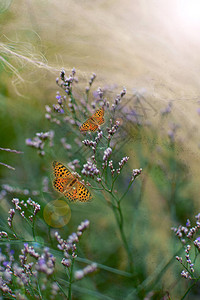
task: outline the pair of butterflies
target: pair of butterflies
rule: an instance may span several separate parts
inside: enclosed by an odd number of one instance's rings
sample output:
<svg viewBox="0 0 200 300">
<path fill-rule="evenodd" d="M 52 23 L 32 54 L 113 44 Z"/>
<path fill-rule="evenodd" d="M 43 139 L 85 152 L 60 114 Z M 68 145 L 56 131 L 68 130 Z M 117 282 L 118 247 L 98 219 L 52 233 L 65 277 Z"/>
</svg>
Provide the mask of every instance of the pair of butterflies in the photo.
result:
<svg viewBox="0 0 200 300">
<path fill-rule="evenodd" d="M 84 184 L 79 181 L 63 164 L 56 161 L 53 162 L 53 167 L 55 179 L 54 178 L 53 184 L 54 188 L 64 195 L 67 198 L 71 201 L 76 201 L 85 202 L 89 201 L 92 197 L 91 194 Z M 97 130 L 99 126 L 100 125 L 104 123 L 104 109 L 103 107 L 99 109 L 96 112 L 80 126 L 80 131 L 83 132 L 91 131 L 93 132 Z"/>
</svg>

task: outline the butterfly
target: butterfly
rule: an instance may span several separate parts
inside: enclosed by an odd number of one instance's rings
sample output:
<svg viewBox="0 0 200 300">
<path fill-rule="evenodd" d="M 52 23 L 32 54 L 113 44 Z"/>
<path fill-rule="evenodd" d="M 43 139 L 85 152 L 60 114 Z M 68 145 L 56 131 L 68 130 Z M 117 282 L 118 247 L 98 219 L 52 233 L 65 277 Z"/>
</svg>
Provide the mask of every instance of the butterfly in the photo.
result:
<svg viewBox="0 0 200 300">
<path fill-rule="evenodd" d="M 90 131 L 95 132 L 98 128 L 98 126 L 104 123 L 104 107 L 99 108 L 94 114 L 81 125 L 79 129 L 80 129 L 81 132 L 85 132 Z"/>
<path fill-rule="evenodd" d="M 53 161 L 53 167 L 55 179 L 53 180 L 53 184 L 54 188 L 64 195 L 67 198 L 71 201 L 76 201 L 85 202 L 89 201 L 92 197 L 91 194 L 84 184 L 79 181 L 63 164 L 56 161 Z"/>
</svg>

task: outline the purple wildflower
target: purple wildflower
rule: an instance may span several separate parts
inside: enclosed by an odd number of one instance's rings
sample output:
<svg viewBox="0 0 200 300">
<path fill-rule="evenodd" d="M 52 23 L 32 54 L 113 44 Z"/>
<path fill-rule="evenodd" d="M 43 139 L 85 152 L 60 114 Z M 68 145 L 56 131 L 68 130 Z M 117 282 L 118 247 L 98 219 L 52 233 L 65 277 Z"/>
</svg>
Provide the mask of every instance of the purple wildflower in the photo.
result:
<svg viewBox="0 0 200 300">
<path fill-rule="evenodd" d="M 71 233 L 73 234 L 69 235 L 67 240 L 62 239 L 58 232 L 55 233 L 55 236 L 58 242 L 58 246 L 57 247 L 64 252 L 65 258 L 63 258 L 61 262 L 64 266 L 69 267 L 70 267 L 71 263 L 70 253 L 72 257 L 76 257 L 76 245 L 79 241 L 79 240 L 83 233 L 89 226 L 89 222 L 90 221 L 86 220 L 82 222 L 81 223 L 78 227 L 76 233 Z"/>
<path fill-rule="evenodd" d="M 81 171 L 83 175 L 88 176 L 94 178 L 94 176 L 97 176 L 100 172 L 97 168 L 97 166 L 89 160 L 88 160 L 86 164 L 83 165 L 83 167 L 82 171 Z"/>
<path fill-rule="evenodd" d="M 15 214 L 15 210 L 14 209 L 10 209 L 8 213 L 9 213 L 9 216 L 7 220 L 8 220 L 8 226 L 11 227 L 12 227 L 12 224 L 13 218 Z"/>
<path fill-rule="evenodd" d="M 119 167 L 116 171 L 119 175 L 125 163 L 128 163 L 126 162 L 130 159 L 129 158 L 128 156 L 124 157 L 123 157 L 119 163 Z"/>
<path fill-rule="evenodd" d="M 172 103 L 170 102 L 169 102 L 166 108 L 162 109 L 161 110 L 160 112 L 162 116 L 167 115 L 171 112 L 172 107 Z"/>
<path fill-rule="evenodd" d="M 110 128 L 112 129 L 108 128 L 107 127 L 108 137 L 109 141 L 111 139 L 111 135 L 112 137 L 116 132 L 120 124 L 120 122 L 118 121 L 114 122 L 116 123 Z M 112 120 L 111 121 L 112 123 Z"/>
<path fill-rule="evenodd" d="M 97 265 L 96 263 L 92 263 L 92 264 L 87 266 L 83 269 L 81 270 L 77 270 L 74 275 L 74 276 L 76 280 L 80 280 L 87 275 L 96 271 L 97 269 Z"/>
<path fill-rule="evenodd" d="M 104 152 L 103 161 L 107 162 L 107 161 L 109 157 L 112 153 L 112 148 L 108 147 Z"/>
<path fill-rule="evenodd" d="M 136 178 L 137 177 L 141 174 L 142 170 L 142 168 L 138 169 L 133 169 L 131 180 L 132 181 L 134 181 Z"/>
</svg>

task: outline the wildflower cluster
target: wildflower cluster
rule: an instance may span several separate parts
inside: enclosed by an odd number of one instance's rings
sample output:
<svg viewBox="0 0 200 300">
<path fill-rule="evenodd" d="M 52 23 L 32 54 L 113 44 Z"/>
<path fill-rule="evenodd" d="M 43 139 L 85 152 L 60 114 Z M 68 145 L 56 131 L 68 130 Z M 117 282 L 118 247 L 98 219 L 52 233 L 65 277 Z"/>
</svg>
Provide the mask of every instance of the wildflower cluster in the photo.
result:
<svg viewBox="0 0 200 300">
<path fill-rule="evenodd" d="M 38 297 L 37 293 L 38 282 L 40 282 L 40 286 L 43 287 L 43 293 L 49 288 L 49 295 L 51 295 L 51 290 L 50 286 L 55 282 L 50 279 L 50 281 L 47 285 L 46 277 L 41 277 L 41 273 L 45 273 L 47 277 L 53 274 L 55 270 L 55 257 L 50 253 L 48 248 L 44 248 L 44 251 L 40 254 L 36 252 L 33 246 L 29 246 L 26 242 L 21 250 L 21 255 L 14 257 L 14 250 L 11 250 L 8 244 L 7 245 L 4 256 L 1 252 L 1 270 L 0 289 L 3 293 L 3 295 L 9 295 L 13 298 L 21 299 L 22 295 L 29 297 L 33 296 L 32 292 L 34 288 L 36 294 L 33 295 L 37 298 Z M 54 300 L 54 297 L 50 298 Z M 13 286 L 15 288 L 13 291 Z M 23 291 L 23 294 L 20 293 Z M 59 294 L 59 291 L 56 292 Z"/>
<path fill-rule="evenodd" d="M 82 141 L 83 144 L 88 147 L 92 149 L 93 153 L 93 156 L 91 157 L 94 161 L 95 163 L 96 159 L 95 161 L 95 156 L 97 149 L 98 146 L 103 137 L 103 133 L 102 130 L 98 130 L 97 135 L 94 140 L 95 141 L 89 140 L 87 139 Z"/>
<path fill-rule="evenodd" d="M 23 289 L 23 295 L 28 297 L 32 296 L 32 291 L 35 290 L 34 298 L 37 298 L 39 293 L 44 295 L 47 293 L 51 299 L 57 299 L 60 295 L 61 291 L 57 282 L 52 275 L 54 275 L 56 268 L 56 257 L 53 255 L 48 247 L 43 247 L 36 242 L 32 245 L 26 242 L 21 250 L 19 255 L 14 257 L 14 252 L 7 243 L 5 254 L 3 254 L 1 248 L 0 251 L 1 268 L 0 289 L 4 295 L 9 295 L 13 298 L 17 298 L 21 299 L 21 292 Z M 93 263 L 80 270 L 73 270 L 73 265 L 77 255 L 77 245 L 83 233 L 89 226 L 89 221 L 85 220 L 78 226 L 77 231 L 68 236 L 67 240 L 62 239 L 56 231 L 55 236 L 58 242 L 58 248 L 63 251 L 65 257 L 61 260 L 61 264 L 66 267 L 70 275 L 70 285 L 72 282 L 72 278 L 79 280 L 88 274 L 93 272 L 97 269 L 97 265 Z M 20 211 L 22 210 L 21 206 L 28 204 L 34 208 L 34 213 L 36 216 L 39 207 L 35 202 L 30 199 L 25 203 L 17 199 L 13 199 L 13 203 L 15 204 L 15 209 Z M 8 238 L 8 234 L 3 231 L 0 234 L 0 238 Z M 15 212 L 14 208 L 10 213 L 10 215 L 8 222 L 12 222 L 13 217 L 11 214 Z M 45 277 L 41 275 L 45 273 Z M 13 285 L 14 281 L 16 285 Z"/>
<path fill-rule="evenodd" d="M 60 80 L 59 78 L 56 79 L 56 83 L 62 88 L 63 88 L 68 95 L 71 94 L 72 90 L 72 86 L 74 82 L 78 83 L 78 79 L 75 76 L 76 72 L 75 68 L 73 68 L 70 75 L 67 77 L 64 70 L 65 69 L 61 70 L 60 76 Z"/>
<path fill-rule="evenodd" d="M 104 151 L 103 159 L 104 163 L 103 161 L 102 167 L 105 168 L 107 165 L 108 159 L 112 153 L 112 149 L 113 148 L 109 147 Z"/>
<path fill-rule="evenodd" d="M 62 124 L 61 123 L 61 121 L 57 118 L 54 116 L 53 111 L 58 112 L 58 113 L 62 112 L 63 114 L 63 108 L 62 110 L 58 108 L 60 108 L 60 106 L 58 103 L 57 105 L 53 105 L 53 110 L 52 109 L 49 105 L 45 105 L 46 114 L 45 112 L 45 118 L 52 123 L 54 123 L 58 125 Z"/>
<path fill-rule="evenodd" d="M 119 163 L 119 167 L 116 171 L 119 175 L 122 169 L 125 164 L 125 162 L 126 164 L 129 159 L 129 157 L 125 156 L 127 157 L 123 157 Z"/>
<path fill-rule="evenodd" d="M 97 269 L 97 265 L 96 263 L 92 263 L 92 264 L 87 266 L 81 270 L 77 270 L 74 275 L 74 277 L 76 280 L 80 280 L 87 275 L 96 271 Z"/>
<path fill-rule="evenodd" d="M 17 236 L 13 227 L 13 220 L 16 213 L 16 211 L 18 211 L 21 217 L 28 222 L 28 223 L 32 228 L 33 231 L 34 229 L 34 221 L 36 216 L 40 210 L 40 205 L 34 201 L 30 198 L 26 201 L 22 200 L 21 201 L 17 198 L 13 198 L 12 201 L 13 205 L 14 203 L 15 208 L 13 208 L 9 209 L 9 215 L 7 219 L 8 226 L 13 230 L 13 232 L 12 236 L 14 236 L 14 238 L 17 238 Z M 1 233 L 0 231 L 0 239 L 3 238 L 8 238 L 9 234 L 8 236 L 7 232 L 2 231 Z"/>
<path fill-rule="evenodd" d="M 189 219 L 187 221 L 185 226 L 180 225 L 178 228 L 174 227 L 171 228 L 184 246 L 185 250 L 185 260 L 184 258 L 180 256 L 176 256 L 177 261 L 182 265 L 184 269 L 181 273 L 181 276 L 187 279 L 195 279 L 200 277 L 194 274 L 195 270 L 195 263 L 197 255 L 200 253 L 200 238 L 199 234 L 200 226 L 200 212 L 199 214 L 195 216 L 196 220 L 196 225 L 191 227 L 191 223 Z M 197 251 L 194 250 L 196 249 Z"/>
<path fill-rule="evenodd" d="M 77 231 L 76 233 L 72 233 L 68 238 L 67 240 L 62 239 L 58 232 L 55 233 L 55 236 L 59 244 L 58 243 L 58 248 L 64 252 L 65 257 L 69 258 L 70 257 L 69 255 L 70 253 L 72 257 L 75 257 L 77 255 L 75 254 L 76 248 L 76 243 L 78 243 L 80 238 L 85 230 L 89 227 L 89 221 L 87 220 L 85 220 L 78 226 Z"/>
<path fill-rule="evenodd" d="M 131 181 L 133 181 L 141 174 L 142 170 L 142 168 L 138 169 L 133 169 L 132 176 L 131 177 Z"/>
<path fill-rule="evenodd" d="M 25 218 L 25 215 L 24 208 L 27 209 L 28 207 L 28 206 L 33 208 L 33 214 L 29 216 L 29 218 L 32 222 L 33 221 L 33 217 L 37 215 L 36 214 L 40 211 L 40 205 L 34 201 L 30 198 L 25 202 L 24 200 L 21 201 L 17 198 L 13 198 L 12 201 L 15 206 L 15 210 L 18 210 L 23 218 Z M 10 210 L 13 211 L 13 209 Z"/>
<path fill-rule="evenodd" d="M 73 269 L 74 260 L 76 259 L 77 255 L 77 243 L 79 243 L 80 238 L 85 230 L 89 227 L 89 221 L 85 220 L 78 226 L 77 231 L 68 236 L 67 240 L 62 239 L 58 232 L 55 233 L 55 236 L 58 242 L 58 249 L 62 250 L 64 254 L 64 257 L 61 262 L 63 266 L 64 266 L 68 269 L 70 273 L 72 273 Z M 97 269 L 97 265 L 95 264 L 91 264 L 93 265 L 88 266 L 82 270 L 79 270 L 75 272 L 74 277 L 77 281 L 81 279 L 88 274 L 95 271 Z M 71 275 L 69 277 L 70 280 L 71 276 Z"/>
<path fill-rule="evenodd" d="M 96 75 L 97 74 L 93 73 L 90 78 L 89 82 L 89 86 L 85 87 L 87 88 L 85 89 L 87 94 L 88 94 L 93 83 L 96 77 Z M 95 104 L 93 102 L 93 108 L 95 108 Z"/>
<path fill-rule="evenodd" d="M 38 154 L 42 156 L 46 155 L 45 154 L 44 147 L 47 140 L 49 141 L 49 146 L 52 147 L 53 145 L 54 131 L 51 130 L 51 131 L 43 133 L 44 132 L 38 133 L 36 133 L 36 137 L 33 138 L 33 140 L 29 138 L 27 139 L 26 140 L 26 145 L 38 149 Z"/>
<path fill-rule="evenodd" d="M 120 123 L 119 121 L 114 122 L 116 123 L 110 128 L 112 129 L 108 128 L 107 127 L 108 136 L 108 140 L 112 139 L 111 138 L 111 136 L 113 136 L 116 132 L 119 127 Z M 112 120 L 111 121 L 112 123 Z"/>
<path fill-rule="evenodd" d="M 124 87 L 120 94 L 117 95 L 115 99 L 113 104 L 112 105 L 112 109 L 115 110 L 117 106 L 118 106 L 121 101 L 121 100 L 126 94 L 126 90 Z"/>
<path fill-rule="evenodd" d="M 93 178 L 99 174 L 100 172 L 95 164 L 93 163 L 89 160 L 88 160 L 86 164 L 83 165 L 83 167 L 82 171 L 81 171 L 83 175 L 88 176 Z"/>
</svg>

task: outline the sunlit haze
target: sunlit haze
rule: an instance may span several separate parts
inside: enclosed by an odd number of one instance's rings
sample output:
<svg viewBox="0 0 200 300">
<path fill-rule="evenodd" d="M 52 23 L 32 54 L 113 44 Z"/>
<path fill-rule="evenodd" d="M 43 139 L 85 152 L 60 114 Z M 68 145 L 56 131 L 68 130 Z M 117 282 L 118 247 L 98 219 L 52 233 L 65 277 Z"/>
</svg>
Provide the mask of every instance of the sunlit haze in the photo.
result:
<svg viewBox="0 0 200 300">
<path fill-rule="evenodd" d="M 199 28 L 200 24 L 200 1 L 198 0 L 181 0 L 183 1 L 178 1 L 177 6 L 179 16 L 182 22 L 184 22 L 186 25 L 191 27 L 191 30 L 196 28 L 194 27 L 198 26 Z"/>
</svg>

